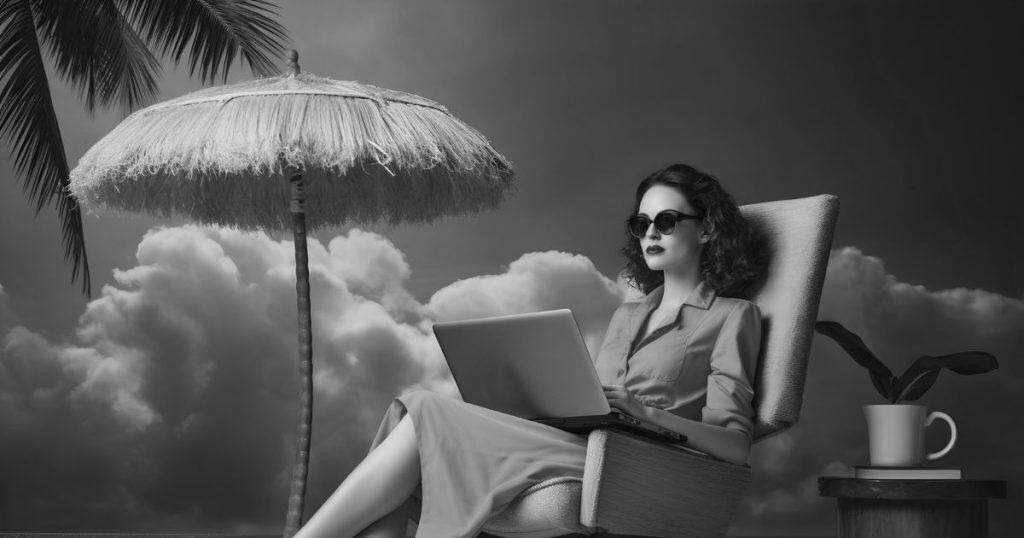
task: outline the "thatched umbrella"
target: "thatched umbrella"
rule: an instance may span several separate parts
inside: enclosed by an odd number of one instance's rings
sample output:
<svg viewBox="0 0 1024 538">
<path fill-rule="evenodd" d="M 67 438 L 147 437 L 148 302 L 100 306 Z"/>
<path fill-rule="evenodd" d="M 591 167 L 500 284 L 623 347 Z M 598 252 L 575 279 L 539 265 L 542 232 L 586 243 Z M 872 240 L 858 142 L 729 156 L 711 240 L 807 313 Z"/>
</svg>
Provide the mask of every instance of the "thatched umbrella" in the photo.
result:
<svg viewBox="0 0 1024 538">
<path fill-rule="evenodd" d="M 201 90 L 134 112 L 86 152 L 70 175 L 71 193 L 86 206 L 158 216 L 185 215 L 201 223 L 230 226 L 248 230 L 293 230 L 295 242 L 301 384 L 297 449 L 284 535 L 293 536 L 302 522 L 312 420 L 312 350 L 306 232 L 318 227 L 377 222 L 430 222 L 442 216 L 496 208 L 514 187 L 511 164 L 476 130 L 451 115 L 443 105 L 415 95 L 354 82 L 333 80 L 299 72 L 297 52 L 292 51 L 290 74 Z"/>
</svg>

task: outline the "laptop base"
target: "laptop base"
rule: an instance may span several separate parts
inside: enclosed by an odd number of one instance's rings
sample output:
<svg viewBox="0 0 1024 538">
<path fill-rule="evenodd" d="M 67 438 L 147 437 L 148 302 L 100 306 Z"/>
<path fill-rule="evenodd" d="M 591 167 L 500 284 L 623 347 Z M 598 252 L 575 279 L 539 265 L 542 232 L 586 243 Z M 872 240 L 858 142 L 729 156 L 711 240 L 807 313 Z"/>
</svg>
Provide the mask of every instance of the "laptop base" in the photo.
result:
<svg viewBox="0 0 1024 538">
<path fill-rule="evenodd" d="M 592 429 L 603 428 L 610 428 L 617 429 L 663 442 L 672 443 L 685 443 L 687 439 L 685 435 L 654 425 L 644 425 L 640 420 L 628 415 L 622 414 L 611 413 L 604 415 L 594 415 L 558 418 L 550 418 L 532 419 L 537 422 L 574 433 L 589 433 Z"/>
</svg>

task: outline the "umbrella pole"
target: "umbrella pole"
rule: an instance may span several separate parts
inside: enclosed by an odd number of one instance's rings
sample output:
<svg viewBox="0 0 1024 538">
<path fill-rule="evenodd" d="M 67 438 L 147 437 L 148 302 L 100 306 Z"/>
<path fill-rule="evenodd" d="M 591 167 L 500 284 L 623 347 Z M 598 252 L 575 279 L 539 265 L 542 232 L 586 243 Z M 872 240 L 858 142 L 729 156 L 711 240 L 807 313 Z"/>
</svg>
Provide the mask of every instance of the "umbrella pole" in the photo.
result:
<svg viewBox="0 0 1024 538">
<path fill-rule="evenodd" d="M 283 538 L 291 538 L 302 525 L 305 492 L 307 478 L 311 436 L 313 384 L 312 372 L 311 312 L 306 231 L 304 184 L 302 174 L 295 168 L 287 166 L 284 169 L 291 185 L 291 207 L 296 269 L 296 281 L 298 316 L 298 335 L 300 374 L 300 401 L 298 413 L 297 445 Z"/>
</svg>

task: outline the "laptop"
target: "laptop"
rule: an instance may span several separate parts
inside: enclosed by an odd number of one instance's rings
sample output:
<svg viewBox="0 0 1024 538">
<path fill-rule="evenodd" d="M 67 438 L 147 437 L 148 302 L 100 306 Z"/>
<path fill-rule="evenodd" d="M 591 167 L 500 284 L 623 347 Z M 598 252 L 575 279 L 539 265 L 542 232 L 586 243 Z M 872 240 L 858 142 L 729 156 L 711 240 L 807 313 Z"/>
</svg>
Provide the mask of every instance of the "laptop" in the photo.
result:
<svg viewBox="0 0 1024 538">
<path fill-rule="evenodd" d="M 433 323 L 433 330 L 464 401 L 575 433 L 585 433 L 596 428 L 609 427 L 665 442 L 684 443 L 686 436 L 632 416 L 610 406 L 576 320 L 569 308 L 547 311 L 456 321 Z"/>
</svg>

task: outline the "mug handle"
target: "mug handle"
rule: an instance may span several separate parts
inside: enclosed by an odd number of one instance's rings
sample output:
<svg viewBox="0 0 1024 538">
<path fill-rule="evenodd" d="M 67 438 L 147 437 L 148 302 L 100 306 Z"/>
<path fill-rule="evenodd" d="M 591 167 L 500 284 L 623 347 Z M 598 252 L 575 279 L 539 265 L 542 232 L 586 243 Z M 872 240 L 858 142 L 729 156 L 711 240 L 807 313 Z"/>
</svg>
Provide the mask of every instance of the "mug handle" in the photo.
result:
<svg viewBox="0 0 1024 538">
<path fill-rule="evenodd" d="M 953 420 L 948 414 L 938 411 L 932 411 L 927 417 L 925 423 L 926 427 L 930 425 L 936 417 L 944 420 L 949 424 L 951 432 L 951 438 L 945 447 L 937 452 L 926 454 L 925 458 L 928 460 L 933 460 L 941 457 L 948 453 L 953 447 L 957 438 L 957 429 Z"/>
</svg>

